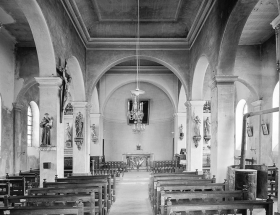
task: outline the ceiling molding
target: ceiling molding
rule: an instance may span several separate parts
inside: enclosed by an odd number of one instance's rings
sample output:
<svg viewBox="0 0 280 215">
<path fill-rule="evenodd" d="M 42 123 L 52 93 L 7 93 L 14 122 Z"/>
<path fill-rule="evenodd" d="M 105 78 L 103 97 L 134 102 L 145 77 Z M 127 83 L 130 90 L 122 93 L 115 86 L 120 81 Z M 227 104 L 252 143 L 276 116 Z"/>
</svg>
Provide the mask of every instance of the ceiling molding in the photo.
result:
<svg viewBox="0 0 280 215">
<path fill-rule="evenodd" d="M 200 32 L 212 9 L 216 2 L 216 0 L 203 0 L 202 4 L 201 5 L 193 23 L 186 39 L 189 45 L 190 48 L 190 50 Z"/>
<path fill-rule="evenodd" d="M 140 66 L 140 73 L 143 74 L 170 74 L 174 75 L 173 74 L 169 69 L 164 66 Z M 125 74 L 132 73 L 134 74 L 137 68 L 135 67 L 137 66 L 116 66 L 112 68 L 105 74 Z"/>
<path fill-rule="evenodd" d="M 140 46 L 139 50 L 190 50 L 200 32 L 212 9 L 216 1 L 217 0 L 203 0 L 195 19 L 191 27 L 187 38 L 140 38 Z M 135 50 L 136 44 L 136 38 L 91 38 L 87 28 L 84 23 L 82 17 L 76 4 L 74 0 L 61 0 L 62 3 L 65 9 L 81 39 L 86 49 L 91 50 Z M 181 5 L 182 1 L 178 4 Z M 176 15 L 178 18 L 178 13 Z"/>
</svg>

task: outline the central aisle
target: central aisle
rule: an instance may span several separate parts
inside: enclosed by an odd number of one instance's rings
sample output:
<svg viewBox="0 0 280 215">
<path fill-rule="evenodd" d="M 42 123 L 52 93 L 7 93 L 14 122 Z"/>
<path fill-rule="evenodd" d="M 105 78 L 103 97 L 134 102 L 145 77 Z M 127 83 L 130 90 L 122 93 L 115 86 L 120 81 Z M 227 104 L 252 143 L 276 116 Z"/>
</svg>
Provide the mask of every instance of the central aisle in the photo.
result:
<svg viewBox="0 0 280 215">
<path fill-rule="evenodd" d="M 152 215 L 151 205 L 149 201 L 148 193 L 148 189 L 149 177 L 150 173 L 141 171 L 139 172 L 134 171 L 130 172 L 126 172 L 123 177 L 117 178 L 116 189 L 116 202 L 114 202 L 110 210 L 109 215 L 124 215 L 128 214 L 139 215 Z"/>
</svg>

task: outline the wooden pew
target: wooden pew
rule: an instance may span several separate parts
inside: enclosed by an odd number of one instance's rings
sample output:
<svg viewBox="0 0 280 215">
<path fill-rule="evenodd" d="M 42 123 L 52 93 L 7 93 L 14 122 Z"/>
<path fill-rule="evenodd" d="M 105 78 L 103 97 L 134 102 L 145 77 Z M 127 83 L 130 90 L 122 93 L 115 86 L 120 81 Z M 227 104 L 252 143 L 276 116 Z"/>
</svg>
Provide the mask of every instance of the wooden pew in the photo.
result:
<svg viewBox="0 0 280 215">
<path fill-rule="evenodd" d="M 29 196 L 48 195 L 59 195 L 64 194 L 62 195 L 74 194 L 78 194 L 87 193 L 85 194 L 95 193 L 95 202 L 98 204 L 95 204 L 95 211 L 102 215 L 104 211 L 104 209 L 102 201 L 102 188 L 101 186 L 97 186 L 95 187 L 78 187 L 72 188 L 74 187 L 64 188 L 36 188 L 30 189 L 28 190 L 28 194 Z"/>
<path fill-rule="evenodd" d="M 157 192 L 156 202 L 154 206 L 155 211 L 157 215 L 157 213 L 160 207 L 161 193 L 164 191 L 172 192 L 177 191 L 184 192 L 188 191 L 191 192 L 195 192 L 202 191 L 200 192 L 209 191 L 225 191 L 227 186 L 227 182 L 223 183 L 210 183 L 212 182 L 201 183 L 199 179 L 198 181 L 190 182 L 186 185 L 181 185 L 167 184 L 163 184 L 159 183 L 158 185 Z"/>
<path fill-rule="evenodd" d="M 153 179 L 153 183 L 151 184 L 150 193 L 151 193 L 150 196 L 152 197 L 153 201 L 153 206 L 156 201 L 157 185 L 158 181 L 178 181 L 182 180 L 183 181 L 196 180 L 203 179 L 203 175 L 195 175 L 191 174 L 181 175 L 177 176 L 176 174 L 172 174 L 168 176 L 154 176 Z M 214 179 L 213 182 L 215 182 Z"/>
<path fill-rule="evenodd" d="M 5 207 L 9 207 L 13 205 L 20 205 L 17 207 L 25 206 L 34 207 L 34 209 L 40 205 L 45 206 L 55 206 L 60 204 L 72 206 L 73 207 L 77 201 L 82 201 L 84 205 L 84 212 L 86 212 L 90 214 L 91 215 L 95 215 L 95 193 L 90 193 L 92 194 L 79 194 L 57 195 L 47 195 L 25 196 L 5 196 L 4 199 L 4 203 Z"/>
<path fill-rule="evenodd" d="M 20 207 L 16 208 L 10 207 L 0 207 L 0 215 L 8 214 L 11 215 L 50 215 L 54 214 L 75 215 L 84 215 L 84 207 L 82 202 L 80 202 L 75 205 L 75 206 L 72 207 L 68 206 L 56 206 L 52 207 L 48 206 L 34 207 Z"/>
<path fill-rule="evenodd" d="M 32 172 L 32 174 L 24 175 L 24 174 L 17 176 L 9 176 L 8 172 L 7 174 L 6 172 L 6 179 L 19 179 L 19 180 L 23 178 L 25 179 L 25 187 L 26 189 L 39 187 L 39 182 L 40 180 L 38 175 L 37 174 L 33 174 Z"/>
<path fill-rule="evenodd" d="M 25 184 L 26 186 L 25 178 L 22 178 L 18 179 L 0 179 L 0 184 L 6 184 L 8 181 L 10 185 L 10 195 L 24 195 L 26 191 L 26 189 Z"/>
<path fill-rule="evenodd" d="M 175 205 L 179 203 L 184 203 L 185 205 L 189 204 L 198 203 L 204 203 L 208 202 L 208 203 L 212 202 L 212 203 L 225 201 L 242 200 L 247 200 L 248 195 L 246 191 L 243 191 L 240 190 L 236 191 L 212 191 L 184 192 L 177 192 L 161 191 L 161 200 L 159 205 L 160 209 L 162 215 L 164 212 L 166 208 L 166 204 L 167 200 L 173 204 L 171 205 Z M 157 212 L 158 210 L 157 209 L 155 214 L 159 214 Z M 174 200 L 176 201 L 171 201 Z"/>
<path fill-rule="evenodd" d="M 108 186 L 106 186 L 108 197 L 108 208 L 109 210 L 112 204 L 113 195 L 112 190 L 112 186 L 111 177 L 109 176 L 101 176 L 97 177 L 91 176 L 75 176 L 77 177 L 72 176 L 65 178 L 57 178 L 57 176 L 56 175 L 55 182 L 62 182 L 79 183 L 85 183 L 102 182 L 108 182 Z"/>
<path fill-rule="evenodd" d="M 275 164 L 272 166 L 268 166 L 268 179 L 270 187 L 270 190 L 269 190 L 271 194 L 275 197 L 279 196 L 278 195 L 278 169 Z"/>
<path fill-rule="evenodd" d="M 74 179 L 79 179 L 83 180 L 94 179 L 106 179 L 107 177 L 108 181 L 108 183 L 109 189 L 111 186 L 112 198 L 110 200 L 113 202 L 115 202 L 116 198 L 116 174 L 113 174 L 113 175 L 112 179 L 110 175 L 99 175 L 83 176 L 70 176 L 67 178 Z M 110 189 L 109 191 L 110 194 Z"/>
<path fill-rule="evenodd" d="M 4 202 L 4 196 L 6 195 L 10 195 L 10 183 L 8 182 L 4 183 L 0 183 L 0 202 Z"/>
<path fill-rule="evenodd" d="M 266 215 L 273 215 L 273 201 L 268 199 L 267 201 L 260 200 L 256 200 L 252 201 L 253 200 L 235 201 L 228 201 L 213 203 L 202 203 L 188 204 L 184 204 L 172 205 L 171 201 L 168 201 L 167 206 L 167 211 L 163 214 L 161 215 L 174 215 L 178 213 L 176 212 L 185 212 L 188 214 L 191 212 L 196 212 L 194 213 L 199 214 L 198 212 L 202 212 L 200 214 L 234 214 L 238 213 L 247 214 L 247 210 L 249 209 L 250 210 L 250 214 L 252 214 L 253 210 L 256 209 L 265 209 L 266 213 Z"/>
<path fill-rule="evenodd" d="M 109 205 L 107 190 L 108 182 L 106 181 L 100 182 L 95 181 L 90 183 L 69 182 L 47 182 L 44 180 L 43 184 L 43 188 L 74 188 L 72 187 L 79 188 L 85 188 L 87 187 L 92 188 L 97 186 L 98 188 L 102 190 L 102 201 L 104 202 L 104 206 L 102 202 L 102 206 L 104 210 L 104 213 L 102 214 L 107 214 L 107 213 L 109 209 L 108 203 Z"/>
</svg>

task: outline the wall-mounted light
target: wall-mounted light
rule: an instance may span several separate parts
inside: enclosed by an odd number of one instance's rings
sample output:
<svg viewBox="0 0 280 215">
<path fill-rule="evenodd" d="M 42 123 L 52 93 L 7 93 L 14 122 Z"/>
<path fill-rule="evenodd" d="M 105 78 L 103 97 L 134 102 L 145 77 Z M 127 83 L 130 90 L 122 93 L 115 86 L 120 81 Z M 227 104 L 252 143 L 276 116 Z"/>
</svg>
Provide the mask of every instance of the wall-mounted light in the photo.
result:
<svg viewBox="0 0 280 215">
<path fill-rule="evenodd" d="M 179 139 L 182 140 L 183 140 L 184 136 L 183 130 L 183 126 L 181 123 L 181 126 L 179 128 Z"/>
</svg>

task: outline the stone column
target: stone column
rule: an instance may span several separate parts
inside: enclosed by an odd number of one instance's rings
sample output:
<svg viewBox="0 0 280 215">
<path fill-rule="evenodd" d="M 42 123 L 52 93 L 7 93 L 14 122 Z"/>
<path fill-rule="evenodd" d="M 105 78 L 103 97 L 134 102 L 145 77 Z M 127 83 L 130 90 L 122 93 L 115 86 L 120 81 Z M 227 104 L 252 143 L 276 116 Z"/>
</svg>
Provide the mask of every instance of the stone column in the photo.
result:
<svg viewBox="0 0 280 215">
<path fill-rule="evenodd" d="M 40 94 L 40 123 L 46 113 L 53 118 L 53 125 L 50 132 L 51 133 L 50 138 L 51 138 L 50 142 L 52 147 L 40 147 L 40 185 L 42 186 L 43 179 L 45 179 L 49 182 L 53 182 L 56 174 L 59 177 L 64 177 L 64 124 L 60 122 L 60 99 L 59 95 L 62 82 L 61 78 L 55 77 L 37 77 L 36 80 L 39 84 Z M 43 163 L 50 163 L 50 168 L 43 167 Z M 40 127 L 40 146 L 41 144 L 42 130 Z"/>
<path fill-rule="evenodd" d="M 13 103 L 14 119 L 14 132 L 13 151 L 13 173 L 19 173 L 20 167 L 21 169 L 21 156 L 26 156 L 26 153 L 27 149 L 22 151 L 21 146 L 22 125 L 21 118 L 21 112 L 23 108 L 23 105 L 18 103 Z"/>
<path fill-rule="evenodd" d="M 187 151 L 188 167 L 187 167 L 189 171 L 194 171 L 198 168 L 198 171 L 202 171 L 203 159 L 203 106 L 205 102 L 206 101 L 191 101 L 187 102 L 187 112 L 188 120 L 187 118 L 188 123 L 187 124 L 188 128 L 187 137 L 188 147 Z M 200 120 L 200 124 L 196 124 L 195 118 L 199 119 Z"/>
<path fill-rule="evenodd" d="M 280 68 L 280 34 L 279 36 L 280 30 L 280 15 L 278 15 L 272 22 L 271 24 L 273 28 L 274 30 L 275 28 L 276 44 L 276 61 L 278 76 L 278 81 L 280 81 L 280 74 L 279 76 Z M 280 198 L 278 198 L 278 201 L 277 206 L 279 212 L 280 210 Z M 278 156 L 278 160 L 277 165 L 278 169 L 280 166 L 280 156 Z M 278 144 L 278 154 L 280 151 L 280 144 Z M 280 182 L 280 177 L 278 177 L 278 185 Z M 280 113 L 279 115 L 279 123 L 280 121 Z M 280 125 L 279 127 L 279 135 L 280 133 Z M 280 142 L 280 134 L 279 137 L 279 141 L 277 142 Z M 279 188 L 278 190 L 278 197 L 279 195 Z M 280 96 L 280 92 L 279 92 L 279 96 Z M 280 100 L 280 98 L 279 97 L 279 102 Z M 276 2 L 279 3 L 279 1 Z M 280 91 L 280 87 L 279 90 Z M 279 4 L 278 5 L 279 7 Z"/>
<path fill-rule="evenodd" d="M 93 156 L 102 156 L 102 141 L 103 143 L 100 132 L 102 129 L 102 123 L 100 123 L 101 121 L 101 114 L 99 113 L 91 113 L 90 116 L 90 126 L 95 125 L 95 133 L 98 139 L 94 142 L 95 141 L 90 140 L 91 149 L 90 154 Z M 92 128 L 91 127 L 90 131 L 92 132 Z"/>
<path fill-rule="evenodd" d="M 257 164 L 261 164 L 265 163 L 265 160 L 263 154 L 265 154 L 265 144 L 262 144 L 261 139 L 262 134 L 261 127 L 261 115 L 257 115 L 250 118 L 249 119 L 251 123 L 250 124 L 254 125 L 253 130 L 253 140 L 251 143 L 250 149 L 247 144 L 247 152 L 249 152 L 247 157 L 257 159 Z M 259 101 L 252 102 L 251 104 L 253 107 L 253 111 L 260 111 L 262 106 L 262 100 L 257 100 Z"/>
<path fill-rule="evenodd" d="M 225 75 L 218 75 L 214 77 L 211 88 L 212 88 L 211 97 L 211 174 L 216 176 L 218 184 L 219 183 L 223 182 L 226 177 L 228 165 L 229 166 L 234 164 L 234 153 L 235 149 L 234 144 L 234 136 L 235 114 L 234 109 L 235 87 L 234 83 L 237 79 L 237 76 Z"/>
<path fill-rule="evenodd" d="M 88 149 L 89 145 L 87 136 L 88 132 L 87 128 L 89 123 L 88 124 L 87 109 L 87 102 L 72 102 L 73 108 L 73 122 L 74 130 L 73 134 L 74 138 L 73 147 L 73 174 L 78 175 L 86 175 L 90 173 L 89 162 L 89 151 Z"/>
</svg>

